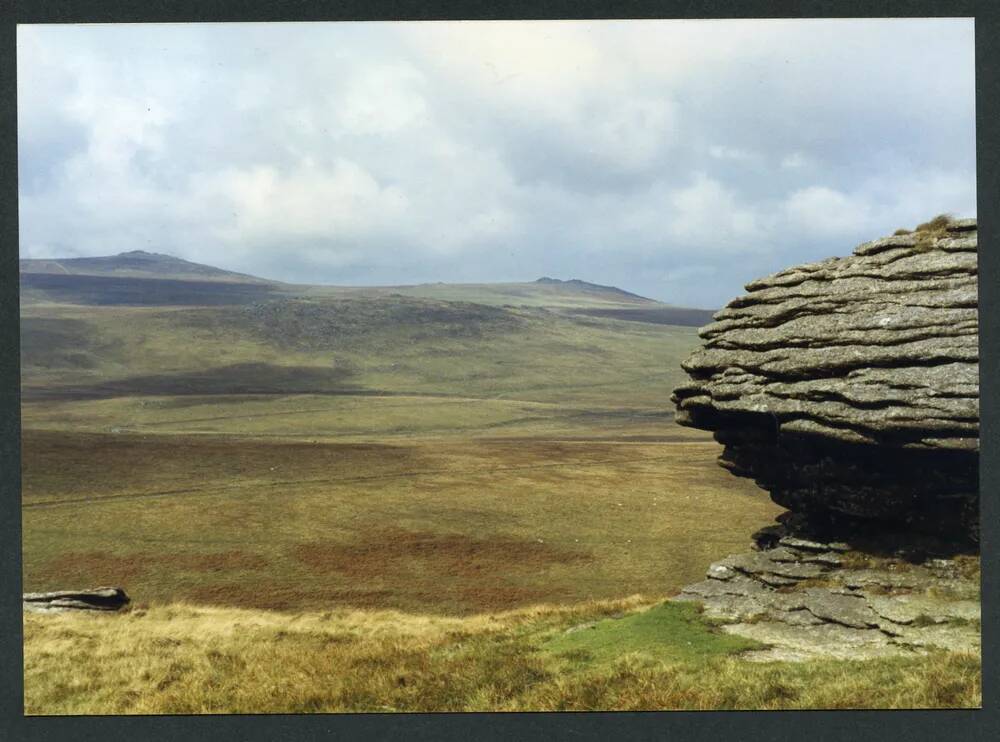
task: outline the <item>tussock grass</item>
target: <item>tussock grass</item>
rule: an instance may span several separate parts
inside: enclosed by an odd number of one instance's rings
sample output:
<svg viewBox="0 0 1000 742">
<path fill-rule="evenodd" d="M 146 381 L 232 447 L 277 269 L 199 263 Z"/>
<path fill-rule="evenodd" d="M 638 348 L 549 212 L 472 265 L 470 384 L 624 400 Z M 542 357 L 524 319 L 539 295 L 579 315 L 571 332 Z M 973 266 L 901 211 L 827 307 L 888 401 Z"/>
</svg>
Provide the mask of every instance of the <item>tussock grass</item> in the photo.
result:
<svg viewBox="0 0 1000 742">
<path fill-rule="evenodd" d="M 952 214 L 944 213 L 938 215 L 931 219 L 918 225 L 913 229 L 901 228 L 897 229 L 893 234 L 897 236 L 911 234 L 915 233 L 918 237 L 918 245 L 927 240 L 945 234 L 948 226 L 955 218 Z"/>
<path fill-rule="evenodd" d="M 28 714 L 214 713 L 257 712 L 839 708 L 968 707 L 982 704 L 978 656 L 942 653 L 889 660 L 754 664 L 738 658 L 739 646 L 725 644 L 708 623 L 697 627 L 691 606 L 658 606 L 647 598 L 634 596 L 616 601 L 591 601 L 571 606 L 542 605 L 503 613 L 454 618 L 385 611 L 343 610 L 290 614 L 172 604 L 112 616 L 71 614 L 25 615 L 25 709 Z M 588 631 L 564 632 L 584 620 L 628 627 L 658 624 L 661 631 L 635 640 L 622 651 L 586 657 L 583 652 L 550 651 L 565 639 Z M 686 644 L 695 631 L 701 636 L 702 650 L 693 654 Z M 690 624 L 680 639 L 666 629 L 680 622 Z"/>
<path fill-rule="evenodd" d="M 947 227 L 954 218 L 949 214 L 940 214 L 932 219 L 917 226 L 915 232 L 917 239 L 915 246 L 916 251 L 924 252 L 930 250 L 934 245 L 936 240 L 947 235 Z"/>
<path fill-rule="evenodd" d="M 608 668 L 559 679 L 549 686 L 536 688 L 519 700 L 524 708 L 546 710 L 643 710 L 666 709 L 719 710 L 960 708 L 981 707 L 981 668 L 979 656 L 970 654 L 936 653 L 920 657 L 855 661 L 814 661 L 803 663 L 750 663 L 735 657 L 713 658 L 703 662 L 652 665 L 634 657 L 627 657 Z"/>
<path fill-rule="evenodd" d="M 924 233 L 931 232 L 941 233 L 945 231 L 948 225 L 953 220 L 953 216 L 949 214 L 939 214 L 932 219 L 917 226 L 915 231 Z"/>
</svg>

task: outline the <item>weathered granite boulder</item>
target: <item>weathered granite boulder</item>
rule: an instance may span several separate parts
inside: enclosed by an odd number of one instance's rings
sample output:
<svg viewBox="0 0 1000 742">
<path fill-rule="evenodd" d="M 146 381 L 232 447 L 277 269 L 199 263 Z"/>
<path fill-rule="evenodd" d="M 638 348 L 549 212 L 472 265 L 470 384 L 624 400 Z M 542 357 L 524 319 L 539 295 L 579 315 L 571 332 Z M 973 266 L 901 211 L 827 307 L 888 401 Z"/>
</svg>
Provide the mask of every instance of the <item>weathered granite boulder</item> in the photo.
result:
<svg viewBox="0 0 1000 742">
<path fill-rule="evenodd" d="M 889 523 L 910 531 L 937 534 L 949 539 L 978 540 L 978 401 L 977 222 L 939 218 L 915 231 L 864 243 L 851 256 L 798 266 L 747 284 L 747 294 L 732 301 L 700 332 L 705 344 L 682 365 L 692 380 L 674 391 L 678 423 L 710 430 L 725 448 L 719 463 L 739 475 L 753 478 L 780 505 L 819 522 L 857 521 Z"/>
<path fill-rule="evenodd" d="M 115 611 L 122 609 L 129 603 L 130 599 L 121 587 L 101 587 L 96 589 L 82 590 L 71 590 L 35 593 L 23 593 L 22 601 L 24 610 L 40 612 L 82 610 Z"/>
</svg>

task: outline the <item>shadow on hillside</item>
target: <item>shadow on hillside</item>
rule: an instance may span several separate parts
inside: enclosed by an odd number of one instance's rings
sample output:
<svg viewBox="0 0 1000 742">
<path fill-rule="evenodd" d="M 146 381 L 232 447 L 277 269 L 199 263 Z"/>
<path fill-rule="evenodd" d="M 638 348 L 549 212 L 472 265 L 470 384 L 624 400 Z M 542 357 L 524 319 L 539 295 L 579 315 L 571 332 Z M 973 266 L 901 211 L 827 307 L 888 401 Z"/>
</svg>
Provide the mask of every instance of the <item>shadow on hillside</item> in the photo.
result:
<svg viewBox="0 0 1000 742">
<path fill-rule="evenodd" d="M 267 285 L 213 281 L 133 278 L 127 277 L 22 273 L 20 277 L 21 288 L 41 291 L 47 300 L 65 303 L 88 305 L 117 306 L 213 306 L 246 304 L 267 299 L 275 294 L 273 287 Z"/>
<path fill-rule="evenodd" d="M 329 394 L 362 395 L 379 393 L 348 382 L 355 373 L 349 369 L 300 366 L 283 366 L 265 363 L 240 363 L 198 371 L 138 376 L 90 384 L 41 387 L 37 386 L 22 386 L 22 399 L 28 401 L 97 399 L 135 395 L 168 395 Z"/>
</svg>

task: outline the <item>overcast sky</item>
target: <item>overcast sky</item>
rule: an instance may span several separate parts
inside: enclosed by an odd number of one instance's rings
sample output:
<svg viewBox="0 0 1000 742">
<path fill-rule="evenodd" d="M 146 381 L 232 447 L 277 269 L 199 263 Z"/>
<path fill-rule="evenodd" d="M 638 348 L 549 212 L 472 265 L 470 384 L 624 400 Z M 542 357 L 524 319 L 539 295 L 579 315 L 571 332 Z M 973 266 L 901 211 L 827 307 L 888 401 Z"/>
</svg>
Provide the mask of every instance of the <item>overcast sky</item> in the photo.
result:
<svg viewBox="0 0 1000 742">
<path fill-rule="evenodd" d="M 286 281 L 339 284 L 522 281 L 548 276 L 610 284 L 675 304 L 713 308 L 740 294 L 746 281 L 800 262 L 849 253 L 856 244 L 946 212 L 975 216 L 974 44 L 972 20 L 493 22 L 20 26 L 18 32 L 20 225 L 22 257 L 93 256 L 142 249 Z"/>
</svg>

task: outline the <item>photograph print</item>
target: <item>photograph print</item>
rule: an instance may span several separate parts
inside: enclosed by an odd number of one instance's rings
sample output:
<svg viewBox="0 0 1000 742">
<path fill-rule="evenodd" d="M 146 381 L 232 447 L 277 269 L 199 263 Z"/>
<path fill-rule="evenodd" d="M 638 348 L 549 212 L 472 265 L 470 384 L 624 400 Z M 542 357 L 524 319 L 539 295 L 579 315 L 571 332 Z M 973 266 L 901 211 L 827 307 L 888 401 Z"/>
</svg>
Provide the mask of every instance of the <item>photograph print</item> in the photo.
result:
<svg viewBox="0 0 1000 742">
<path fill-rule="evenodd" d="M 980 708 L 979 395 L 974 19 L 899 19 L 487 21 L 19 25 L 17 47 L 24 713 L 30 716 L 394 712 Z"/>
</svg>

